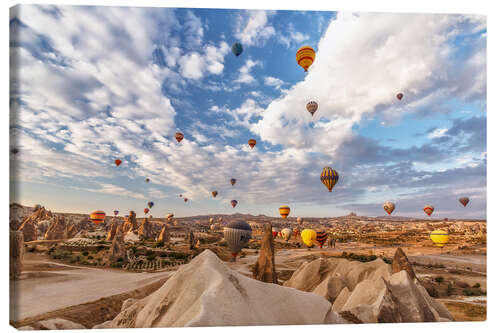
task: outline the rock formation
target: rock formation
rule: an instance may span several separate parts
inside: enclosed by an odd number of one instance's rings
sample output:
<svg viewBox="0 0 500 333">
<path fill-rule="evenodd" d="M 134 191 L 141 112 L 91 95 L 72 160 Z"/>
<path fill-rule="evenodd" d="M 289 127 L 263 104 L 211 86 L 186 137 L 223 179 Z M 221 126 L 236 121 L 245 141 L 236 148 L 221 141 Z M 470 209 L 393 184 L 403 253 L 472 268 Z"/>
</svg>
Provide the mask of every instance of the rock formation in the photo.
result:
<svg viewBox="0 0 500 333">
<path fill-rule="evenodd" d="M 164 242 L 164 244 L 166 244 L 170 242 L 170 235 L 168 229 L 166 225 L 165 224 L 157 237 L 157 241 L 160 242 Z"/>
<path fill-rule="evenodd" d="M 399 322 L 448 321 L 453 320 L 451 315 L 443 305 L 430 297 L 424 287 L 415 279 L 411 278 L 405 269 L 393 273 L 391 266 L 380 259 L 365 263 L 338 258 L 325 259 L 321 258 L 310 262 L 303 263 L 284 285 L 305 291 L 309 291 L 322 296 L 332 303 L 332 311 L 339 314 L 346 320 L 352 323 Z M 404 261 L 398 259 L 398 267 L 406 266 L 400 264 Z"/>
<path fill-rule="evenodd" d="M 272 235 L 272 228 L 271 223 L 266 223 L 264 230 L 263 240 L 262 238 L 259 257 L 257 261 L 254 266 L 252 274 L 254 279 L 264 282 L 273 283 L 278 283 L 275 267 L 274 258 L 274 243 Z"/>
<path fill-rule="evenodd" d="M 86 329 L 86 327 L 80 324 L 61 318 L 52 318 L 47 320 L 39 321 L 34 323 L 29 326 L 24 326 L 19 328 L 19 330 L 54 330 L 77 329 Z"/>
<path fill-rule="evenodd" d="M 27 218 L 22 224 L 19 229 L 19 231 L 23 233 L 24 241 L 28 242 L 31 241 L 37 240 L 38 236 L 37 228 L 36 223 L 34 220 Z"/>
<path fill-rule="evenodd" d="M 188 240 L 189 248 L 190 250 L 194 249 L 195 243 L 195 239 L 194 234 L 192 230 L 189 230 L 188 236 Z"/>
<path fill-rule="evenodd" d="M 152 226 L 148 219 L 149 218 L 144 218 L 144 219 L 140 226 L 138 230 L 138 234 L 141 240 L 144 240 L 154 238 L 154 234 Z"/>
<path fill-rule="evenodd" d="M 10 231 L 10 244 L 9 242 L 10 250 L 10 278 L 14 280 L 19 279 L 22 269 L 22 261 L 24 250 L 24 246 L 23 233 L 20 231 Z"/>
<path fill-rule="evenodd" d="M 205 250 L 188 264 L 179 269 L 165 283 L 162 287 L 150 295 L 126 306 L 105 328 L 139 328 L 195 326 L 240 326 L 263 325 L 294 325 L 346 323 L 339 315 L 331 311 L 331 305 L 323 297 L 270 283 L 265 283 L 247 277 L 229 268 L 210 250 Z M 287 306 L 276 306 L 285 302 Z"/>
<path fill-rule="evenodd" d="M 135 230 L 137 227 L 136 213 L 134 211 L 130 211 L 128 216 L 122 226 L 122 230 L 125 235 L 130 231 L 133 230 Z"/>
<path fill-rule="evenodd" d="M 111 224 L 110 229 L 108 232 L 106 239 L 108 241 L 112 241 L 114 238 L 118 228 L 118 221 L 117 223 L 116 221 Z"/>
<path fill-rule="evenodd" d="M 62 217 L 56 216 L 53 220 L 45 234 L 44 239 L 47 240 L 55 240 L 64 239 L 66 236 L 66 222 L 64 218 L 65 217 Z"/>
<path fill-rule="evenodd" d="M 120 228 L 116 233 L 111 246 L 109 253 L 108 259 L 110 263 L 116 263 L 120 257 L 122 259 L 122 263 L 126 263 L 128 259 L 128 257 L 125 248 L 124 236 L 122 231 Z"/>
<path fill-rule="evenodd" d="M 398 248 L 395 253 L 392 263 L 392 273 L 396 273 L 403 270 L 407 271 L 407 272 L 411 280 L 417 279 L 417 278 L 412 266 L 403 250 L 400 248 Z"/>
<path fill-rule="evenodd" d="M 66 226 L 65 237 L 63 238 L 70 239 L 68 238 L 73 238 L 78 232 L 78 231 L 75 225 L 73 224 L 71 224 Z"/>
</svg>

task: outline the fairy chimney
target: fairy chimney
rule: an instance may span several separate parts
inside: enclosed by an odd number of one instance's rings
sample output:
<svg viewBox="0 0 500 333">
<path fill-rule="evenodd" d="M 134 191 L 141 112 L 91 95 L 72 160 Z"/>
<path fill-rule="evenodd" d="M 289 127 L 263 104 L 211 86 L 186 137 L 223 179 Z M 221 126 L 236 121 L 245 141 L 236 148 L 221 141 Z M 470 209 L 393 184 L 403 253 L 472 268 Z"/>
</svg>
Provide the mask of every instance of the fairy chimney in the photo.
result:
<svg viewBox="0 0 500 333">
<path fill-rule="evenodd" d="M 264 282 L 273 283 L 278 283 L 275 267 L 274 256 L 274 245 L 272 233 L 272 227 L 271 223 L 266 223 L 265 225 L 263 238 L 261 242 L 260 254 L 258 259 L 254 266 L 252 274 L 253 278 Z"/>
</svg>

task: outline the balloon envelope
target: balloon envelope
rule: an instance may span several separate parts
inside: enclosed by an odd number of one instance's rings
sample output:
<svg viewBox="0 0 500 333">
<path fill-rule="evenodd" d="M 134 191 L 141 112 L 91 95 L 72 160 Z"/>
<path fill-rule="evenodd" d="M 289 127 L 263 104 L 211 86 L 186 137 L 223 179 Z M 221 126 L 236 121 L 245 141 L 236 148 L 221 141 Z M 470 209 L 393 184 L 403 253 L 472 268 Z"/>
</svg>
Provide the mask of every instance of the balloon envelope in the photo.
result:
<svg viewBox="0 0 500 333">
<path fill-rule="evenodd" d="M 284 205 L 279 207 L 279 213 L 283 219 L 286 219 L 290 212 L 290 210 L 289 206 Z"/>
<path fill-rule="evenodd" d="M 326 186 L 330 193 L 334 187 L 338 181 L 339 177 L 337 171 L 329 167 L 324 167 L 321 174 L 320 178 L 322 183 Z"/>
<path fill-rule="evenodd" d="M 114 215 L 117 216 L 119 212 L 118 210 L 114 210 Z"/>
<path fill-rule="evenodd" d="M 256 144 L 257 143 L 255 139 L 249 139 L 248 142 L 249 146 L 253 149 Z"/>
<path fill-rule="evenodd" d="M 434 207 L 430 205 L 426 205 L 423 209 L 425 213 L 429 216 L 433 213 L 434 209 Z"/>
<path fill-rule="evenodd" d="M 311 229 L 305 229 L 301 232 L 301 236 L 302 240 L 307 247 L 312 247 L 317 235 L 315 231 Z"/>
<path fill-rule="evenodd" d="M 216 191 L 212 191 L 212 196 L 215 198 L 218 194 L 218 192 Z"/>
<path fill-rule="evenodd" d="M 311 66 L 315 59 L 315 52 L 313 48 L 309 46 L 301 46 L 296 53 L 296 60 L 299 66 L 300 66 L 307 72 L 309 67 Z"/>
<path fill-rule="evenodd" d="M 147 203 L 148 207 L 151 208 L 154 206 L 154 202 L 151 201 Z"/>
<path fill-rule="evenodd" d="M 231 185 L 235 186 L 233 185 L 236 183 L 236 179 L 232 178 L 230 180 Z"/>
<path fill-rule="evenodd" d="M 467 197 L 461 197 L 460 199 L 459 197 L 459 202 L 465 207 L 469 202 L 469 198 Z"/>
<path fill-rule="evenodd" d="M 316 112 L 318 108 L 318 104 L 314 101 L 311 101 L 307 103 L 306 108 L 309 113 L 313 116 L 315 112 Z"/>
<path fill-rule="evenodd" d="M 236 256 L 239 251 L 249 243 L 247 242 L 251 239 L 252 231 L 250 226 L 247 222 L 243 221 L 234 221 L 236 222 L 231 222 L 228 226 L 224 228 L 224 238 L 227 242 L 233 256 Z"/>
<path fill-rule="evenodd" d="M 399 99 L 397 100 L 401 100 L 403 98 L 403 94 L 401 93 L 399 93 L 395 96 Z"/>
<path fill-rule="evenodd" d="M 231 200 L 231 204 L 233 208 L 236 206 L 238 202 L 235 200 Z"/>
<path fill-rule="evenodd" d="M 116 166 L 118 166 L 123 162 L 119 159 L 117 159 L 113 162 L 115 162 Z"/>
<path fill-rule="evenodd" d="M 395 208 L 395 204 L 392 202 L 386 201 L 383 205 L 384 210 L 390 215 L 394 210 Z"/>
<path fill-rule="evenodd" d="M 177 142 L 181 142 L 184 137 L 183 133 L 179 132 L 178 131 L 175 135 L 175 140 L 176 138 Z"/>
<path fill-rule="evenodd" d="M 281 230 L 281 235 L 284 240 L 287 241 L 291 238 L 292 232 L 293 231 L 289 228 L 285 228 Z"/>
<path fill-rule="evenodd" d="M 188 198 L 184 198 L 184 202 L 187 202 L 188 200 Z"/>
<path fill-rule="evenodd" d="M 449 235 L 448 232 L 440 229 L 439 229 L 431 232 L 430 235 L 431 240 L 433 241 L 436 246 L 441 247 L 448 243 L 449 239 Z"/>
<path fill-rule="evenodd" d="M 101 223 L 105 220 L 105 216 L 106 216 L 105 212 L 101 210 L 96 210 L 98 211 L 93 211 L 90 215 L 90 219 L 93 223 L 97 225 L 97 224 Z"/>
<path fill-rule="evenodd" d="M 231 49 L 234 55 L 239 56 L 243 51 L 243 47 L 241 43 L 237 42 L 236 42 L 232 45 Z"/>
<path fill-rule="evenodd" d="M 301 225 L 303 221 L 302 217 L 297 217 L 297 222 L 300 226 Z"/>
<path fill-rule="evenodd" d="M 316 240 L 317 242 L 320 246 L 321 249 L 322 247 L 326 241 L 328 236 L 327 237 L 327 233 L 324 231 L 318 231 L 316 234 Z"/>
<path fill-rule="evenodd" d="M 149 209 L 147 208 L 144 209 L 144 214 L 147 214 L 149 211 Z"/>
</svg>

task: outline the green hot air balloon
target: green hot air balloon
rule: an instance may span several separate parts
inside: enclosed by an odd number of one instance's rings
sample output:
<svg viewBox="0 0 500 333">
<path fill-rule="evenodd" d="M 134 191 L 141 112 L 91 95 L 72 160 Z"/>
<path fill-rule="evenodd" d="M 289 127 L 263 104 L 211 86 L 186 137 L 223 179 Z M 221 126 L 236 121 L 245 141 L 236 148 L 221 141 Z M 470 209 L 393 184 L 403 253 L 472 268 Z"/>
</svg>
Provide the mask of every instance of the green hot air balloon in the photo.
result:
<svg viewBox="0 0 500 333">
<path fill-rule="evenodd" d="M 241 250 L 242 248 L 246 246 L 251 238 L 252 234 L 252 230 L 250 226 L 247 222 L 243 221 L 234 221 L 236 222 L 231 222 L 228 226 L 224 228 L 224 238 L 227 242 L 230 250 L 235 261 L 237 255 Z"/>
<path fill-rule="evenodd" d="M 239 56 L 243 51 L 243 47 L 241 43 L 237 42 L 235 42 L 232 46 L 231 51 L 237 56 Z"/>
</svg>

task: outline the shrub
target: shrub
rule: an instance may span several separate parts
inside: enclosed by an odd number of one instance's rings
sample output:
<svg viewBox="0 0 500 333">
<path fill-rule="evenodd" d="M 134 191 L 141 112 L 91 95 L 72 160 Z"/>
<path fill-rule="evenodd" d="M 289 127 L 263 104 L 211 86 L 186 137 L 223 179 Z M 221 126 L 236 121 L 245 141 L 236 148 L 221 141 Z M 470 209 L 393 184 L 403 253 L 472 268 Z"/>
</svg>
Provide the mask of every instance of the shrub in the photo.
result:
<svg viewBox="0 0 500 333">
<path fill-rule="evenodd" d="M 94 259 L 94 257 L 90 255 L 89 254 L 87 258 L 90 260 Z"/>
<path fill-rule="evenodd" d="M 160 248 L 165 246 L 165 245 L 164 241 L 159 241 L 155 243 L 154 247 Z"/>
<path fill-rule="evenodd" d="M 30 252 L 35 252 L 37 247 L 35 246 L 37 245 L 35 245 L 27 250 Z"/>
<path fill-rule="evenodd" d="M 431 287 L 427 287 L 426 289 L 428 293 L 431 297 L 439 297 L 439 296 L 438 292 L 434 286 L 429 286 Z"/>
<path fill-rule="evenodd" d="M 478 283 L 477 283 L 473 285 L 473 288 L 480 288 L 481 285 Z"/>
<path fill-rule="evenodd" d="M 454 292 L 456 290 L 452 287 L 451 283 L 448 283 L 447 288 L 447 296 L 451 296 Z"/>
<path fill-rule="evenodd" d="M 87 251 L 83 251 L 82 254 L 84 256 L 88 256 L 89 252 Z"/>
<path fill-rule="evenodd" d="M 103 245 L 99 245 L 97 248 L 97 250 L 98 252 L 104 250 L 106 247 Z"/>
<path fill-rule="evenodd" d="M 117 260 L 117 262 L 123 262 L 123 258 L 121 257 L 120 256 Z"/>
<path fill-rule="evenodd" d="M 440 285 L 444 280 L 445 279 L 441 276 L 437 276 L 439 277 L 434 278 L 435 282 L 436 282 Z"/>
</svg>

